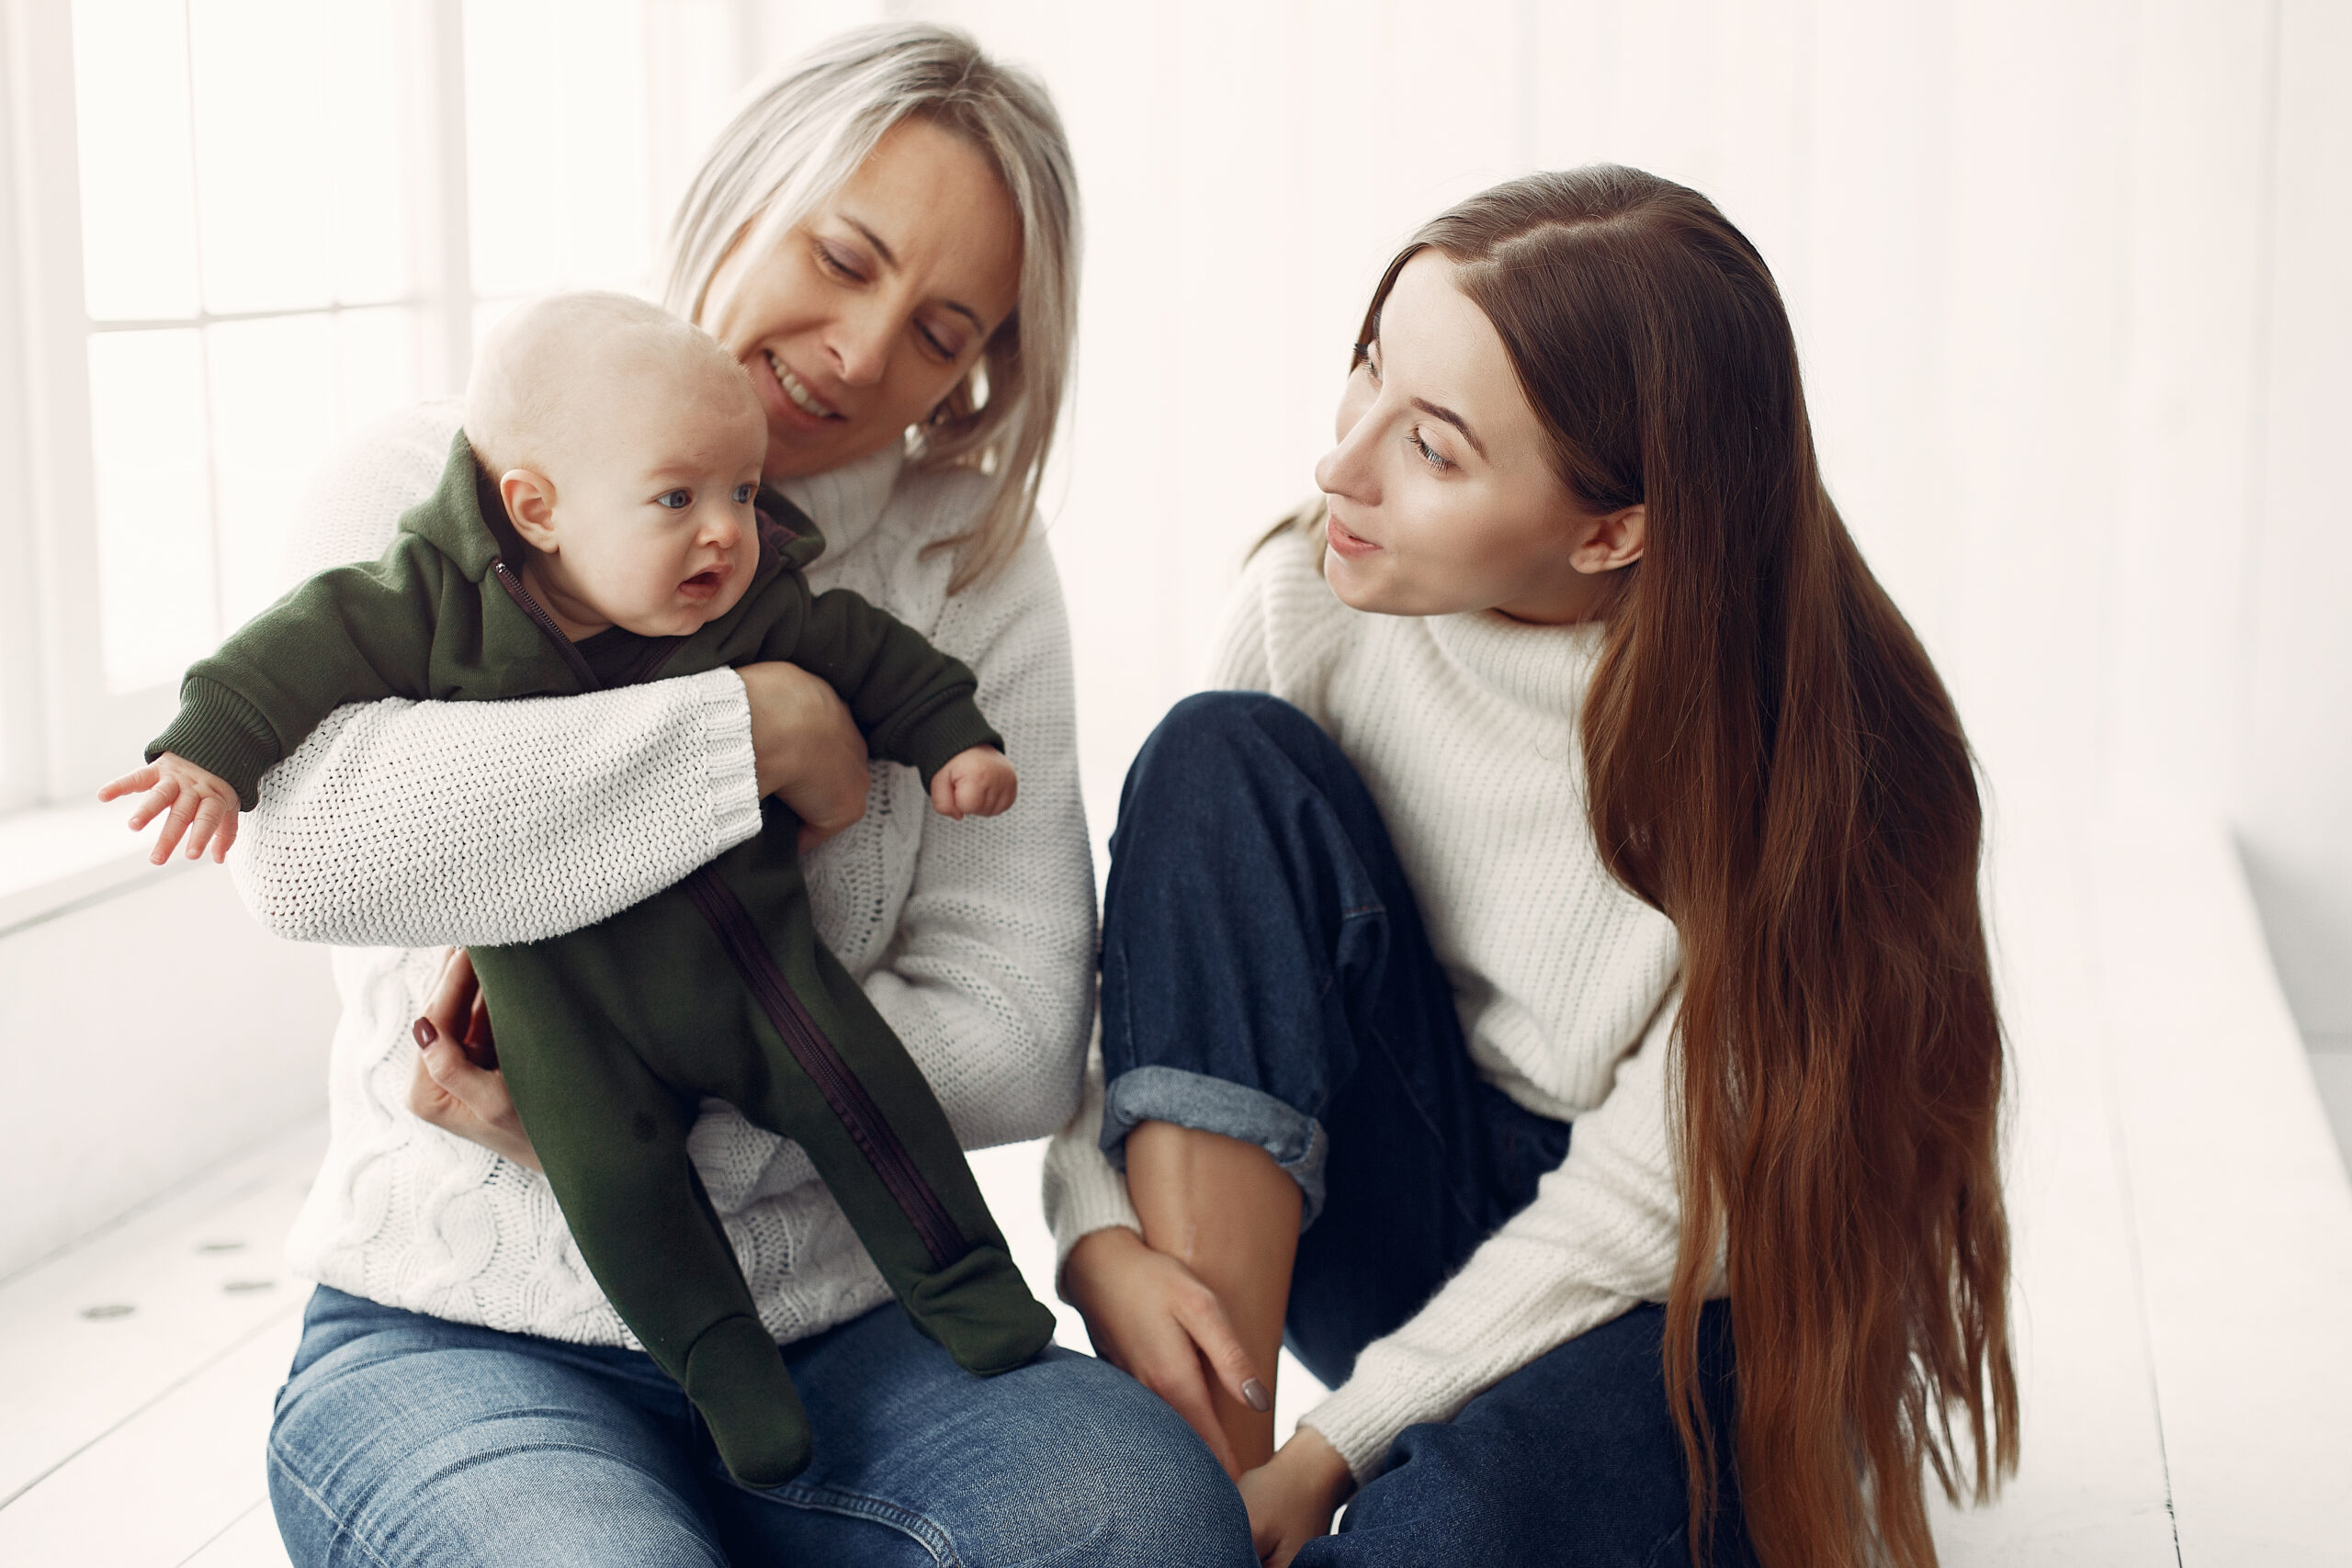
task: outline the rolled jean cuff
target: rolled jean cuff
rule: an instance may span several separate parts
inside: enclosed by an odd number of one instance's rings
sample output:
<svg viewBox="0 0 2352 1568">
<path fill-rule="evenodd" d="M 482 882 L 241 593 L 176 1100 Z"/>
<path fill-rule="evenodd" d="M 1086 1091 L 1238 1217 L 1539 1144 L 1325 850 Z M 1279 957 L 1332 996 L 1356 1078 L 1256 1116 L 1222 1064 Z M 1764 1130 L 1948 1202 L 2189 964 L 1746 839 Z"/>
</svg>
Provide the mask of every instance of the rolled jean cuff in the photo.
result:
<svg viewBox="0 0 2352 1568">
<path fill-rule="evenodd" d="M 1261 1147 L 1298 1183 L 1302 1195 L 1301 1232 L 1317 1217 L 1325 1199 L 1324 1170 L 1329 1145 L 1321 1123 L 1266 1092 L 1211 1076 L 1159 1066 L 1143 1066 L 1124 1072 L 1107 1083 L 1100 1145 L 1113 1165 L 1125 1172 L 1125 1139 L 1140 1122 L 1154 1120 L 1224 1135 Z"/>
</svg>

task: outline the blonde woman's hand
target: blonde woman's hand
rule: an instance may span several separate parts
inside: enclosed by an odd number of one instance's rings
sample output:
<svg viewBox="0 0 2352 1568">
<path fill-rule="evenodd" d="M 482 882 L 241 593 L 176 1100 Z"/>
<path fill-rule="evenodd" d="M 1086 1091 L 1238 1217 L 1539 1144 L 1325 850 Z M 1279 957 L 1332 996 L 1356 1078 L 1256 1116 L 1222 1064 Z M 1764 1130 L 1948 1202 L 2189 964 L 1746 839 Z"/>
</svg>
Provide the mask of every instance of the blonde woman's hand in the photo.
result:
<svg viewBox="0 0 2352 1568">
<path fill-rule="evenodd" d="M 1091 1233 L 1074 1247 L 1063 1269 L 1063 1292 L 1083 1315 L 1096 1351 L 1160 1396 L 1194 1429 L 1231 1477 L 1241 1473 L 1235 1450 L 1216 1415 L 1209 1393 L 1211 1376 L 1235 1399 L 1261 1411 L 1272 1402 L 1216 1293 L 1178 1259 L 1150 1248 L 1135 1231 L 1116 1226 Z"/>
<path fill-rule="evenodd" d="M 461 1043 L 466 1037 L 487 1039 L 486 1017 L 469 956 L 463 948 L 450 948 L 425 1011 L 412 1027 L 420 1053 L 410 1093 L 410 1108 L 420 1119 L 452 1134 L 481 1145 L 513 1162 L 538 1170 L 542 1168 L 499 1070 L 476 1065 Z"/>
<path fill-rule="evenodd" d="M 1269 1462 L 1242 1475 L 1238 1482 L 1250 1517 L 1254 1549 L 1267 1568 L 1285 1568 L 1306 1541 L 1329 1532 L 1333 1517 L 1353 1489 L 1353 1478 L 1346 1462 L 1315 1427 L 1301 1426 Z"/>
<path fill-rule="evenodd" d="M 757 784 L 761 796 L 776 795 L 801 819 L 799 844 L 804 851 L 852 826 L 864 813 L 870 780 L 865 742 L 845 704 L 827 681 L 787 662 L 770 661 L 738 668 L 749 703 Z"/>
</svg>

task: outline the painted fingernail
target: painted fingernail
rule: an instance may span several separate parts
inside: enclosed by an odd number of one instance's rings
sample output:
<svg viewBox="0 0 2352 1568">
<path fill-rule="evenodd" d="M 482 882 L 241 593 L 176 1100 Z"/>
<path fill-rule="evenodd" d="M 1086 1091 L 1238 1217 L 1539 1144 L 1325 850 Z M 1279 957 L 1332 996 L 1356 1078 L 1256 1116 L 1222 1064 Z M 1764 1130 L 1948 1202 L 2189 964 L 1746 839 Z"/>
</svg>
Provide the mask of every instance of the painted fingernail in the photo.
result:
<svg viewBox="0 0 2352 1568">
<path fill-rule="evenodd" d="M 1242 1395 L 1244 1400 L 1253 1411 L 1263 1413 L 1271 1410 L 1272 1404 L 1272 1398 L 1262 1382 L 1253 1377 L 1243 1383 Z"/>
<path fill-rule="evenodd" d="M 416 1043 L 421 1050 L 429 1046 L 435 1039 L 435 1030 L 426 1019 L 420 1017 L 414 1021 L 412 1032 Z"/>
</svg>

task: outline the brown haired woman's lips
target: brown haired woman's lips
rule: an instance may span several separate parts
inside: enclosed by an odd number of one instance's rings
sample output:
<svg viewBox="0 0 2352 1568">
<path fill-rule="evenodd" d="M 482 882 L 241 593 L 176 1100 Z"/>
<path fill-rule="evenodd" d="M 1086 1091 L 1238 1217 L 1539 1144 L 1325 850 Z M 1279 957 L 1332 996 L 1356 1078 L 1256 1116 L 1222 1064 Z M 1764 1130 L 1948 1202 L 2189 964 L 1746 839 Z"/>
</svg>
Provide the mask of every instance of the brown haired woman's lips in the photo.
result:
<svg viewBox="0 0 2352 1568">
<path fill-rule="evenodd" d="M 1331 548 L 1348 558 L 1358 558 L 1382 548 L 1379 545 L 1357 536 L 1338 522 L 1337 517 L 1327 515 L 1327 539 Z"/>
</svg>

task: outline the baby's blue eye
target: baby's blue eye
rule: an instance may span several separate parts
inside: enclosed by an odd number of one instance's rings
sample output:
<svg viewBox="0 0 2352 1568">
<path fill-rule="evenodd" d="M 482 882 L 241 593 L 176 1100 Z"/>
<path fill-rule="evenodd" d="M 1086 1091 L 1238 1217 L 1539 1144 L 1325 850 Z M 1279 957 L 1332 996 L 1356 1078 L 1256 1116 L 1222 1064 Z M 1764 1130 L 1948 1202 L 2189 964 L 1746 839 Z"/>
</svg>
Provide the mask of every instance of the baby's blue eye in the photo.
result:
<svg viewBox="0 0 2352 1568">
<path fill-rule="evenodd" d="M 736 504 L 749 504 L 753 499 L 757 489 L 753 484 L 746 483 L 737 486 L 733 498 Z"/>
<path fill-rule="evenodd" d="M 689 506 L 692 501 L 691 492 L 684 489 L 676 489 L 656 498 L 655 504 L 670 510 L 683 510 Z"/>
</svg>

